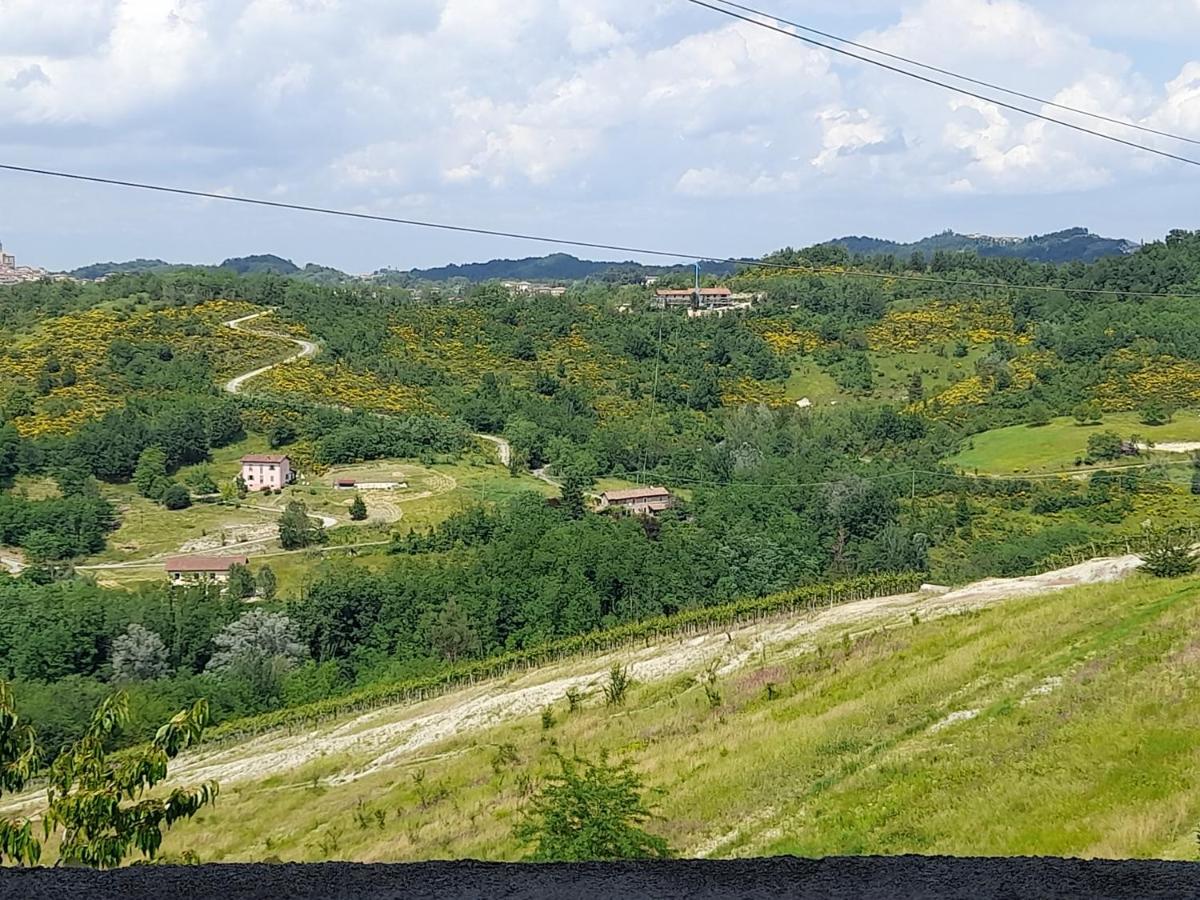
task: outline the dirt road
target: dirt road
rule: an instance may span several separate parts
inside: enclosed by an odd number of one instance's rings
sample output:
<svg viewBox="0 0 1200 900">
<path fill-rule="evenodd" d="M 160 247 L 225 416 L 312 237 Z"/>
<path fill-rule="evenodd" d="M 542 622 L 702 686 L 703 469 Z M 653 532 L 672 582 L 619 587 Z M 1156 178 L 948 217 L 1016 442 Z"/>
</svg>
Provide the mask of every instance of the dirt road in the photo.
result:
<svg viewBox="0 0 1200 900">
<path fill-rule="evenodd" d="M 519 717 L 533 715 L 549 704 L 560 701 L 569 687 L 596 690 L 615 660 L 629 666 L 633 679 L 645 683 L 701 671 L 715 661 L 722 673 L 733 672 L 768 650 L 791 647 L 797 654 L 812 646 L 813 636 L 826 631 L 834 634 L 909 623 L 914 612 L 924 621 L 965 610 L 989 607 L 1013 598 L 1042 594 L 1076 586 L 1117 580 L 1133 572 L 1141 562 L 1134 556 L 1098 560 L 1033 577 L 986 580 L 954 591 L 896 596 L 849 603 L 794 618 L 755 624 L 600 656 L 567 661 L 507 680 L 495 680 L 462 689 L 427 702 L 387 708 L 300 733 L 273 733 L 233 746 L 198 751 L 179 759 L 172 772 L 181 781 L 216 779 L 224 784 L 256 779 L 295 770 L 323 756 L 346 754 L 347 768 L 336 780 L 345 783 L 398 764 L 435 742 Z"/>
<path fill-rule="evenodd" d="M 257 332 L 241 328 L 244 324 L 273 312 L 273 308 L 223 323 L 231 329 L 290 341 L 299 347 L 299 352 L 277 363 L 261 367 L 249 372 L 236 376 L 225 384 L 224 389 L 231 394 L 239 394 L 248 382 L 275 368 L 301 359 L 314 357 L 319 351 L 318 344 L 307 340 L 267 331 Z"/>
</svg>

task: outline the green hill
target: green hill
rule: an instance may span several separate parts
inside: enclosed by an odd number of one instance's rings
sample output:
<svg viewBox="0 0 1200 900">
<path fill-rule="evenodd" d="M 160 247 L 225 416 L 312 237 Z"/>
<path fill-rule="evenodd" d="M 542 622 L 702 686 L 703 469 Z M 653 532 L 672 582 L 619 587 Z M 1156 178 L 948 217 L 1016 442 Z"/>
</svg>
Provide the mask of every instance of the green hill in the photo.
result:
<svg viewBox="0 0 1200 900">
<path fill-rule="evenodd" d="M 1014 258 L 1043 263 L 1090 262 L 1109 256 L 1120 256 L 1134 251 L 1137 246 L 1128 240 L 1101 237 L 1084 228 L 1072 228 L 1057 232 L 1020 238 L 1005 238 L 986 235 L 963 234 L 949 230 L 911 243 L 895 242 L 860 236 L 844 237 L 828 242 L 845 247 L 851 254 L 870 256 L 891 254 L 906 256 L 918 251 L 930 257 L 934 252 L 973 252 L 981 257 Z"/>
<path fill-rule="evenodd" d="M 220 805 L 170 834 L 167 852 L 196 851 L 203 860 L 320 859 L 516 858 L 512 824 L 549 765 L 551 749 L 632 756 L 659 809 L 652 827 L 684 855 L 969 854 L 1192 858 L 1200 812 L 1200 642 L 1200 579 L 1164 583 L 1138 576 L 1126 583 L 1088 586 L 1048 595 L 1022 596 L 1036 581 L 1001 588 L 984 585 L 948 596 L 867 601 L 804 618 L 667 641 L 591 660 L 576 660 L 460 690 L 415 706 L 390 708 L 211 750 L 180 765 L 181 778 L 221 777 L 224 783 Z M 622 707 L 606 707 L 598 696 L 598 683 L 612 661 L 627 662 L 638 683 Z M 591 696 L 578 712 L 568 712 L 565 689 L 592 683 Z M 1088 569 L 1092 577 L 1124 564 L 1115 561 Z"/>
</svg>

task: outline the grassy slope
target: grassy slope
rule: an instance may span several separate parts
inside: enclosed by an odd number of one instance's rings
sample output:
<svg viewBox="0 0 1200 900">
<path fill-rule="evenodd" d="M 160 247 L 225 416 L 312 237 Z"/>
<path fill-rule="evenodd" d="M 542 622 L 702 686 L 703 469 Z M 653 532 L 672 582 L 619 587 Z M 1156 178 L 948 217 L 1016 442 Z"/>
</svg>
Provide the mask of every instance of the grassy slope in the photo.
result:
<svg viewBox="0 0 1200 900">
<path fill-rule="evenodd" d="M 969 447 L 947 461 L 963 470 L 999 474 L 1065 470 L 1072 468 L 1075 458 L 1085 453 L 1089 435 L 1110 429 L 1124 437 L 1137 434 L 1154 443 L 1200 441 L 1200 418 L 1194 411 L 1176 413 L 1174 422 L 1155 427 L 1140 424 L 1138 413 L 1113 413 L 1105 415 L 1103 423 L 1095 426 L 1079 426 L 1072 417 L 1055 418 L 1049 425 L 1036 428 L 1020 425 L 997 429 L 974 436 Z M 1161 454 L 1165 458 L 1177 462 L 1186 462 L 1187 456 L 1180 454 Z"/>
<path fill-rule="evenodd" d="M 625 708 L 615 712 L 594 704 L 569 717 L 561 701 L 549 732 L 536 716 L 444 741 L 423 755 L 362 779 L 339 784 L 337 778 L 362 760 L 329 756 L 300 773 L 229 787 L 217 807 L 170 835 L 168 853 L 192 848 L 207 860 L 348 858 L 378 860 L 448 857 L 514 858 L 520 854 L 510 829 L 532 778 L 547 770 L 550 746 L 632 754 L 649 785 L 661 791 L 657 829 L 683 854 L 861 853 L 1033 854 L 1195 857 L 1194 833 L 1200 814 L 1200 579 L 1163 583 L 1141 580 L 1009 602 L 998 608 L 861 636 L 845 644 L 840 634 L 825 634 L 822 651 L 780 651 L 720 680 L 721 706 L 715 710 L 692 678 L 635 687 Z M 767 700 L 766 683 L 777 684 L 778 698 Z"/>
<path fill-rule="evenodd" d="M 876 379 L 870 398 L 903 405 L 907 404 L 908 381 L 914 371 L 922 374 L 926 396 L 932 396 L 948 388 L 953 381 L 974 373 L 974 362 L 984 354 L 979 348 L 973 348 L 965 359 L 930 351 L 915 353 L 870 351 L 869 355 Z M 816 406 L 827 406 L 833 403 L 845 404 L 857 402 L 858 398 L 840 389 L 833 378 L 828 374 L 809 356 L 797 356 L 793 364 L 793 370 L 786 384 L 785 397 L 793 402 L 806 397 Z"/>
</svg>

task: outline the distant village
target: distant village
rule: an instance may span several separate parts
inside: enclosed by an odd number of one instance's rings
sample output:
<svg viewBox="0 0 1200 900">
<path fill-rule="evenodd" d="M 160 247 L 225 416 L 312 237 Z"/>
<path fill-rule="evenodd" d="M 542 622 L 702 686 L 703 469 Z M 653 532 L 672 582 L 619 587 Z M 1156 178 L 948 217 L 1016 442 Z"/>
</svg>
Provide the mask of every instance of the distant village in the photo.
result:
<svg viewBox="0 0 1200 900">
<path fill-rule="evenodd" d="M 28 266 L 18 266 L 14 255 L 4 250 L 3 244 L 0 242 L 0 285 L 7 285 L 38 281 L 52 276 L 44 269 Z"/>
</svg>

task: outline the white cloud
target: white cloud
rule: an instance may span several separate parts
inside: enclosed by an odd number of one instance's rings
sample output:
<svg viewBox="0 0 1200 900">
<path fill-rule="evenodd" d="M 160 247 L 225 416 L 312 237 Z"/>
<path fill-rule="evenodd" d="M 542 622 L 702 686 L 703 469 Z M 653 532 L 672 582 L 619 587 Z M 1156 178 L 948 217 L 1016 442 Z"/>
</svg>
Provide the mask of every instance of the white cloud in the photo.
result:
<svg viewBox="0 0 1200 900">
<path fill-rule="evenodd" d="M 813 211 L 865 194 L 906 204 L 931 197 L 1031 197 L 1065 191 L 1081 194 L 1132 179 L 1175 177 L 1170 164 L 818 51 L 781 35 L 662 0 L 162 0 L 0 0 L 0 116 L 9 137 L 34 159 L 52 156 L 61 165 L 202 184 L 346 205 L 439 204 L 466 219 L 482 206 L 502 212 L 563 209 L 595 215 L 594 229 L 623 234 L 634 209 L 653 210 L 650 222 L 691 197 L 716 201 L 763 232 L 790 227 L 789 212 L 802 194 Z M 869 15 L 882 26 L 858 37 L 868 43 L 1080 107 L 1095 108 L 1155 127 L 1200 134 L 1200 61 L 1183 58 L 1164 76 L 1135 57 L 1112 51 L 1119 23 L 1170 15 L 1200 25 L 1200 0 L 1148 0 L 1148 6 L 1096 0 L 1096 17 L 1074 15 L 1079 0 L 915 0 L 897 13 L 895 4 L 825 0 L 805 7 L 815 21 Z M 761 210 L 781 197 L 773 219 Z"/>
</svg>

